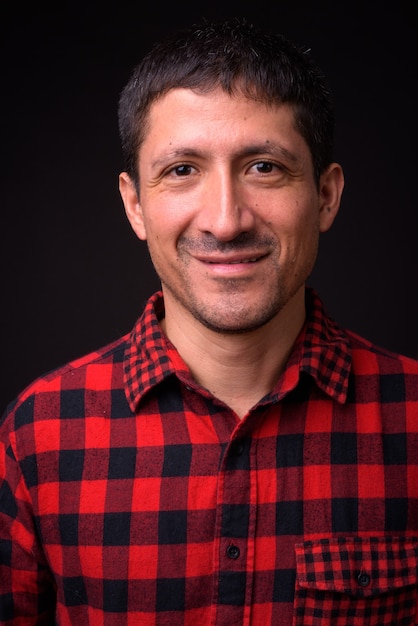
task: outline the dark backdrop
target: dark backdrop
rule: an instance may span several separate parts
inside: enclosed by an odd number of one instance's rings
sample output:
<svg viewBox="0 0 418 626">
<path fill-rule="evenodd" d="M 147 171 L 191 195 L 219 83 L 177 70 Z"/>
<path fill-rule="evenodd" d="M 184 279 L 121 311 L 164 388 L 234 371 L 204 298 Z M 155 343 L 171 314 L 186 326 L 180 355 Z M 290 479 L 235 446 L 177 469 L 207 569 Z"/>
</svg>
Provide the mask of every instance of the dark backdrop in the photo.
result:
<svg viewBox="0 0 418 626">
<path fill-rule="evenodd" d="M 117 99 L 130 71 L 150 43 L 175 27 L 187 25 L 203 17 L 217 18 L 236 13 L 225 1 L 219 9 L 212 3 L 181 3 L 145 5 L 141 2 L 98 4 L 61 3 L 46 8 L 35 2 L 25 8 L 17 2 L 1 20 L 2 105 L 1 234 L 2 301 L 0 411 L 33 378 L 66 361 L 98 347 L 130 330 L 149 294 L 158 287 L 145 244 L 136 239 L 125 216 L 117 187 L 121 162 L 116 119 Z M 322 236 L 319 259 L 310 283 L 318 289 L 330 312 L 339 322 L 390 349 L 418 358 L 417 307 L 417 227 L 416 184 L 417 176 L 416 97 L 417 29 L 413 11 L 404 4 L 358 3 L 351 2 L 279 2 L 242 4 L 238 14 L 291 36 L 297 43 L 309 47 L 328 76 L 334 92 L 338 118 L 336 157 L 345 167 L 346 187 L 340 213 L 331 231 Z"/>
</svg>

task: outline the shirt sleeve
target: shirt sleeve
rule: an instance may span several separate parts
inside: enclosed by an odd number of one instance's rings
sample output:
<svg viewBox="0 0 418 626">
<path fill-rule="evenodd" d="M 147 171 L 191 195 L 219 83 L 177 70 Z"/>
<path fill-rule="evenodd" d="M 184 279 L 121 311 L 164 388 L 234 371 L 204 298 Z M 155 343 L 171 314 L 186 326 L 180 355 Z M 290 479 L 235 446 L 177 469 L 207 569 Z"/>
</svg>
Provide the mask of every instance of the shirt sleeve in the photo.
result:
<svg viewBox="0 0 418 626">
<path fill-rule="evenodd" d="M 9 432 L 7 425 L 10 421 L 6 417 L 0 423 L 0 624 L 5 626 L 41 624 L 47 626 L 54 624 L 56 594 L 54 582 L 37 535 L 31 497 L 16 457 L 13 444 L 14 432 Z"/>
</svg>

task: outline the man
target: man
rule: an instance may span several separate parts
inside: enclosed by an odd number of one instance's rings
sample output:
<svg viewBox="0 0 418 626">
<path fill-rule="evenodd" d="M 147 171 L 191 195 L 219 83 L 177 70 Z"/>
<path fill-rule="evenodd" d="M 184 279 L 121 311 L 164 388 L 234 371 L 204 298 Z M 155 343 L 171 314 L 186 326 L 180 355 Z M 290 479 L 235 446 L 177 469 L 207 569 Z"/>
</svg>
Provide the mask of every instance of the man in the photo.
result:
<svg viewBox="0 0 418 626">
<path fill-rule="evenodd" d="M 131 334 L 32 383 L 9 408 L 1 423 L 0 588 L 0 623 L 15 624 L 267 625 L 415 624 L 418 613 L 418 362 L 390 353 L 340 328 L 327 316 L 317 294 L 305 285 L 315 262 L 320 234 L 330 228 L 338 211 L 344 182 L 342 167 L 332 159 L 333 112 L 326 83 L 308 55 L 280 36 L 261 33 L 238 19 L 226 24 L 204 25 L 155 46 L 135 70 L 121 97 L 119 122 L 127 170 L 120 175 L 120 191 L 131 226 L 139 238 L 146 241 L 163 289 L 151 297 Z"/>
</svg>

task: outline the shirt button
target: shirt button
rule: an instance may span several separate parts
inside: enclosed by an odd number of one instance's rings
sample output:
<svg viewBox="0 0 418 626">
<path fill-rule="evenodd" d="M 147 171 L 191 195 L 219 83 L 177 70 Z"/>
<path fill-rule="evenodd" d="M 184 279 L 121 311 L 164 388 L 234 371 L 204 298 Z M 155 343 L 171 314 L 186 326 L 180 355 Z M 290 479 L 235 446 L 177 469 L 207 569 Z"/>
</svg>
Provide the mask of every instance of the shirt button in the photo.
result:
<svg viewBox="0 0 418 626">
<path fill-rule="evenodd" d="M 239 440 L 234 442 L 231 446 L 231 454 L 235 456 L 241 456 L 244 451 L 244 442 Z"/>
<path fill-rule="evenodd" d="M 359 574 L 357 578 L 358 584 L 363 587 L 367 587 L 370 584 L 371 580 L 369 574 L 363 572 Z"/>
<path fill-rule="evenodd" d="M 240 556 L 240 552 L 239 548 L 235 545 L 231 544 L 233 545 L 229 545 L 226 551 L 228 557 L 232 559 L 236 559 Z"/>
</svg>

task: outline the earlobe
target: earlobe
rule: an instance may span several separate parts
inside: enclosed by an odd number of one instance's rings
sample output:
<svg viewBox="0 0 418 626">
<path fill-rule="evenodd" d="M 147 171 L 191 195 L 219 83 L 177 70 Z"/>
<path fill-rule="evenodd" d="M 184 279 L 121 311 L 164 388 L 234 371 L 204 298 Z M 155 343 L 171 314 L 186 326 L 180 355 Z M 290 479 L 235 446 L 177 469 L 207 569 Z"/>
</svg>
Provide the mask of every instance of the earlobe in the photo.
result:
<svg viewBox="0 0 418 626">
<path fill-rule="evenodd" d="M 141 206 L 135 185 L 129 176 L 126 172 L 122 172 L 119 176 L 119 189 L 125 209 L 126 214 L 132 228 L 139 239 L 146 240 L 146 233 Z"/>
<path fill-rule="evenodd" d="M 320 232 L 326 232 L 332 225 L 340 207 L 341 198 L 344 186 L 344 176 L 342 168 L 338 163 L 332 163 L 321 176 L 320 183 L 320 211 L 319 216 Z"/>
</svg>

